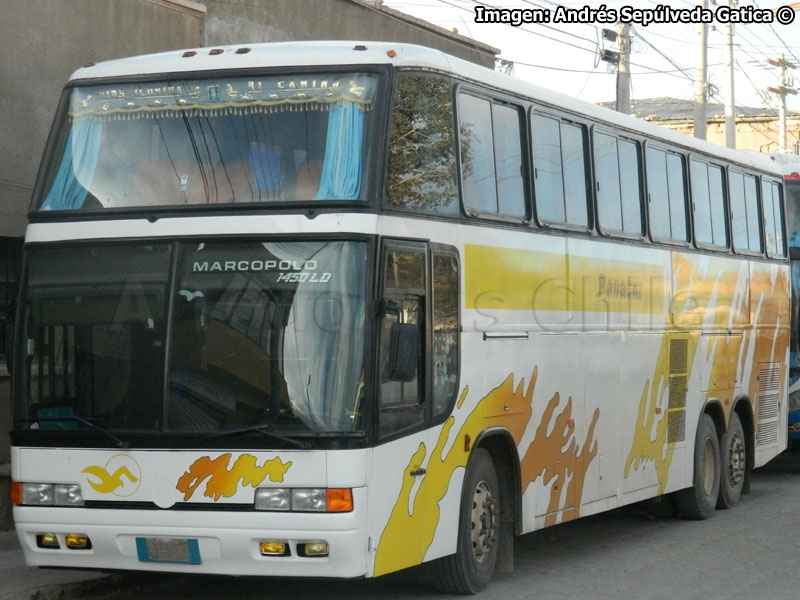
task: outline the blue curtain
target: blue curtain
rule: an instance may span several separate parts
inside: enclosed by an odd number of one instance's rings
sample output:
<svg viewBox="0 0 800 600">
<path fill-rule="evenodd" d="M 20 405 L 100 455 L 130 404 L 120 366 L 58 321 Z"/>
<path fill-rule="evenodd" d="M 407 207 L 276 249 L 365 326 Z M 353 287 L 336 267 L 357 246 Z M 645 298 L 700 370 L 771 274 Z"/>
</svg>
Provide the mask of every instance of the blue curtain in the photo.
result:
<svg viewBox="0 0 800 600">
<path fill-rule="evenodd" d="M 71 127 L 56 177 L 46 197 L 38 210 L 76 210 L 81 208 L 86 197 L 87 189 L 91 182 L 96 168 L 99 154 L 102 131 L 102 123 L 88 118 L 76 120 Z"/>
<path fill-rule="evenodd" d="M 319 188 L 316 199 L 326 199 L 353 200 L 358 198 L 361 186 L 362 161 L 365 114 L 355 102 L 339 101 L 332 108 L 329 115 L 325 155 Z"/>
</svg>

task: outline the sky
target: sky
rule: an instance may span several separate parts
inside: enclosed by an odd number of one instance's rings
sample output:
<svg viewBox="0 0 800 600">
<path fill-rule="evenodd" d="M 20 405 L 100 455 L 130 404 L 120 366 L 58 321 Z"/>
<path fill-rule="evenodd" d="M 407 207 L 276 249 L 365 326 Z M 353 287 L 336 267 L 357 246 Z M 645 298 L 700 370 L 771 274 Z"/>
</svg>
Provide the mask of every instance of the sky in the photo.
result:
<svg viewBox="0 0 800 600">
<path fill-rule="evenodd" d="M 597 8 L 604 5 L 622 15 L 625 8 L 654 9 L 660 4 L 673 8 L 691 9 L 699 3 L 692 0 L 667 0 L 586 2 L 579 0 L 484 0 L 384 0 L 385 5 L 489 44 L 501 50 L 500 57 L 513 62 L 515 76 L 590 102 L 614 101 L 616 78 L 615 69 L 599 59 L 599 49 L 617 50 L 616 44 L 603 39 L 602 28 L 617 30 L 614 23 L 557 23 L 559 6 L 576 10 L 586 6 Z M 632 99 L 667 97 L 690 99 L 694 97 L 694 79 L 700 61 L 698 23 L 637 24 L 632 25 Z M 778 59 L 781 54 L 800 67 L 800 13 L 796 13 L 794 23 L 784 25 L 778 22 L 737 24 L 734 28 L 735 100 L 738 106 L 778 108 L 778 99 L 772 94 L 766 93 L 766 88 L 779 86 L 779 70 L 768 65 L 767 58 Z M 708 79 L 711 86 L 711 101 L 724 104 L 728 91 L 726 68 L 728 25 L 716 22 L 708 26 Z M 523 24 L 517 27 L 507 24 L 476 23 L 475 6 L 537 11 L 550 15 L 550 23 Z M 790 0 L 744 0 L 737 15 L 748 17 L 746 6 L 763 9 L 785 5 Z M 787 109 L 800 111 L 799 96 L 787 96 Z M 787 72 L 800 88 L 800 69 Z M 709 10 L 716 11 L 718 7 L 710 1 Z M 627 13 L 634 19 L 643 19 L 634 13 Z"/>
</svg>

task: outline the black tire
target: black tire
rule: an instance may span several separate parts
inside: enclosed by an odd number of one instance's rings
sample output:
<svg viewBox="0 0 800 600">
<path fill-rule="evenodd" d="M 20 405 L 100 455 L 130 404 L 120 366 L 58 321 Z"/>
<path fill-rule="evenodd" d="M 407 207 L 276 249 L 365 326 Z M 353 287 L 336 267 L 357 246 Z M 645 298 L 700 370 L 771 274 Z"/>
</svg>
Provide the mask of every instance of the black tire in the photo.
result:
<svg viewBox="0 0 800 600">
<path fill-rule="evenodd" d="M 465 595 L 474 594 L 485 588 L 493 575 L 499 547 L 500 521 L 500 503 L 498 482 L 493 462 L 488 452 L 479 447 L 474 452 L 469 461 L 464 479 L 458 529 L 457 552 L 434 562 L 433 568 L 435 583 L 440 590 L 451 593 Z"/>
<path fill-rule="evenodd" d="M 717 504 L 720 486 L 720 446 L 715 425 L 711 417 L 707 414 L 703 414 L 698 425 L 694 454 L 693 486 L 675 493 L 676 506 L 681 517 L 687 519 L 702 520 L 710 518 L 713 514 Z"/>
<path fill-rule="evenodd" d="M 742 492 L 746 475 L 747 455 L 746 440 L 741 422 L 737 414 L 732 412 L 728 428 L 722 438 L 720 446 L 721 468 L 720 492 L 716 508 L 732 508 L 738 501 Z"/>
</svg>

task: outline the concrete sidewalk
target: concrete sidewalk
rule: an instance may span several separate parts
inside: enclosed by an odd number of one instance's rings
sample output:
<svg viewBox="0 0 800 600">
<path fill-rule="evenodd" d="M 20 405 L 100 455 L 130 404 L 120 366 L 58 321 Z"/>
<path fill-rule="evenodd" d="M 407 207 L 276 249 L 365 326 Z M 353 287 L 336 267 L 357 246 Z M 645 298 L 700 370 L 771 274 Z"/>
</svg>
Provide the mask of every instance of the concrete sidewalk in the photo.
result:
<svg viewBox="0 0 800 600">
<path fill-rule="evenodd" d="M 68 600 L 89 589 L 104 586 L 114 587 L 120 576 L 94 571 L 76 571 L 30 567 L 26 566 L 16 533 L 15 531 L 0 532 L 0 600 Z"/>
</svg>

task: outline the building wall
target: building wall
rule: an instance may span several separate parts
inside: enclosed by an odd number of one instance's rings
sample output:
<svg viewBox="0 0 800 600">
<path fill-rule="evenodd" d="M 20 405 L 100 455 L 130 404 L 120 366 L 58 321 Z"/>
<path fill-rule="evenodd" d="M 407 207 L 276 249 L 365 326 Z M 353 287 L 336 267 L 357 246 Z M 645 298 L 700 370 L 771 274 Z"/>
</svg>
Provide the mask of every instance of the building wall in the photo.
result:
<svg viewBox="0 0 800 600">
<path fill-rule="evenodd" d="M 0 236 L 21 236 L 24 232 L 26 215 L 34 180 L 48 131 L 64 84 L 75 69 L 88 62 L 197 45 L 202 42 L 203 5 L 178 0 L 2 0 L 0 27 L 3 59 L 0 63 L 0 179 Z"/>
<path fill-rule="evenodd" d="M 38 166 L 63 86 L 72 72 L 85 63 L 132 55 L 201 45 L 204 7 L 188 0 L 0 0 L 0 43 L 3 59 L 0 63 L 0 206 L 0 236 L 19 237 L 24 234 L 27 212 Z M 10 529 L 9 476 L 10 378 L 0 364 L 0 531 Z"/>
<path fill-rule="evenodd" d="M 390 41 L 411 43 L 432 47 L 493 69 L 497 50 L 463 36 L 455 34 L 410 16 L 401 14 L 374 1 L 364 0 L 249 0 L 245 2 L 231 2 L 227 0 L 203 0 L 208 8 L 204 33 L 205 46 L 245 43 L 305 40 L 329 40 Z"/>
<path fill-rule="evenodd" d="M 777 119 L 773 117 L 751 117 L 749 118 L 738 118 L 736 125 L 736 148 L 742 150 L 748 150 L 773 153 L 779 151 L 779 124 Z M 707 130 L 707 140 L 721 146 L 726 146 L 726 134 L 725 123 L 723 119 L 714 119 L 708 121 Z M 652 122 L 688 135 L 693 135 L 694 129 L 692 120 L 659 121 L 653 120 Z M 800 140 L 800 117 L 787 118 L 787 150 L 791 151 L 792 145 Z"/>
</svg>

